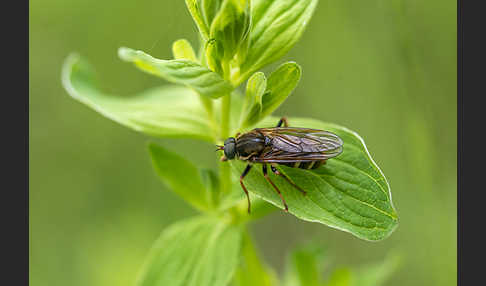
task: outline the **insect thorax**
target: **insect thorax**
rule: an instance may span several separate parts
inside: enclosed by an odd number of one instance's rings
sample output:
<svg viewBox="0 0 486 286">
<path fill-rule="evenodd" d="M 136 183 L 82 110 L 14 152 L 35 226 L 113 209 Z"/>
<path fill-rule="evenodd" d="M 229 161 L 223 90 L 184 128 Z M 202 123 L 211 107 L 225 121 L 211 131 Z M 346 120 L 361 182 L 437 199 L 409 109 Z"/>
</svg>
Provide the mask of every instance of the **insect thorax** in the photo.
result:
<svg viewBox="0 0 486 286">
<path fill-rule="evenodd" d="M 268 140 L 265 136 L 260 133 L 256 132 L 250 132 L 245 134 L 244 134 L 237 138 L 236 147 L 236 151 L 239 157 L 243 160 L 248 159 L 250 156 L 259 154 L 263 151 Z"/>
</svg>

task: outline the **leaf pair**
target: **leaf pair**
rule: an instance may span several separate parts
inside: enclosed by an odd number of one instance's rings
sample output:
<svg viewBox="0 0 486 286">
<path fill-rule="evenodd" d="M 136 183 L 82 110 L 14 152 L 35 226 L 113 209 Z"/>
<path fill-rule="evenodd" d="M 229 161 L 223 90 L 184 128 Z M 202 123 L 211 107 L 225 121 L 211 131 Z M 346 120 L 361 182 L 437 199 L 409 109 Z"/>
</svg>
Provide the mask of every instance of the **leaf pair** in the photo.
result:
<svg viewBox="0 0 486 286">
<path fill-rule="evenodd" d="M 312 16 L 317 4 L 318 0 L 281 0 L 277 1 L 259 0 L 186 0 L 187 6 L 205 42 L 206 56 L 209 67 L 214 71 L 220 74 L 229 74 L 228 62 L 236 55 L 233 64 L 236 69 L 236 75 L 232 78 L 234 86 L 238 86 L 252 74 L 263 67 L 278 60 L 287 53 L 300 38 Z"/>
<path fill-rule="evenodd" d="M 265 76 L 262 72 L 255 73 L 248 81 L 246 91 L 246 96 L 244 101 L 240 127 L 242 129 L 253 126 L 266 117 L 274 112 L 287 98 L 298 84 L 301 76 L 301 69 L 299 65 L 293 62 L 288 62 L 281 65 L 273 72 L 272 72 L 267 80 Z"/>
<path fill-rule="evenodd" d="M 251 13 L 252 23 L 247 52 L 244 63 L 240 67 L 240 76 L 238 84 L 244 81 L 250 75 L 263 67 L 276 61 L 285 55 L 294 45 L 299 40 L 311 18 L 318 2 L 317 0 L 281 0 L 277 1 L 259 0 L 253 0 Z"/>
<path fill-rule="evenodd" d="M 248 48 L 248 39 L 251 23 L 250 4 L 250 0 L 186 0 L 186 4 L 196 24 L 205 43 L 206 57 L 208 65 L 212 70 L 220 74 L 230 76 L 230 63 L 236 55 L 242 60 Z"/>
</svg>

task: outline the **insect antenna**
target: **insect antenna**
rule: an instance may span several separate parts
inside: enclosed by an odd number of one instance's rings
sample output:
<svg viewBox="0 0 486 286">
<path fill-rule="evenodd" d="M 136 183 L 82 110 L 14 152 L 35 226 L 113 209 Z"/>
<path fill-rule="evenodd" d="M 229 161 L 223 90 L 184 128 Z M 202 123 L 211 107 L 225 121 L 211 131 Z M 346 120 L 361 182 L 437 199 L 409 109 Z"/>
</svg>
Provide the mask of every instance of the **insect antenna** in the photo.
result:
<svg viewBox="0 0 486 286">
<path fill-rule="evenodd" d="M 218 145 L 216 145 L 217 149 L 216 148 L 215 152 L 220 150 L 224 150 L 224 146 Z"/>
</svg>

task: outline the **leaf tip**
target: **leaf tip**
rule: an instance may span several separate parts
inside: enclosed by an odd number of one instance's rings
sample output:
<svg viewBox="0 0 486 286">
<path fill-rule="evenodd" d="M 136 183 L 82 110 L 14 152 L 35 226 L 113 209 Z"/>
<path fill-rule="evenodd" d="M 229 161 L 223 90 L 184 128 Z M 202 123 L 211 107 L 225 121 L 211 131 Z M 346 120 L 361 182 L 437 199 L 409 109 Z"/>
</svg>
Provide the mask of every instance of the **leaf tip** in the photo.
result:
<svg viewBox="0 0 486 286">
<path fill-rule="evenodd" d="M 118 50 L 118 54 L 119 58 L 120 58 L 125 61 L 133 61 L 136 51 L 132 49 L 125 47 L 120 47 Z"/>
<path fill-rule="evenodd" d="M 62 84 L 65 89 L 69 91 L 70 86 L 71 88 L 70 81 L 70 77 L 72 69 L 72 68 L 80 59 L 80 55 L 76 52 L 71 52 L 65 59 L 62 66 L 61 73 L 61 78 Z"/>
</svg>

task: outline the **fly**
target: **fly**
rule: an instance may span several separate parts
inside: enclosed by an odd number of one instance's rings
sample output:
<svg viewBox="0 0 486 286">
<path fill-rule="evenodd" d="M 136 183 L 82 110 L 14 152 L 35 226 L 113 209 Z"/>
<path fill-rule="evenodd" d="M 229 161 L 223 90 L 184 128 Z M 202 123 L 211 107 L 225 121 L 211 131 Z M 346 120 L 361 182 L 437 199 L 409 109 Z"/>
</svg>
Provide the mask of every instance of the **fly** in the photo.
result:
<svg viewBox="0 0 486 286">
<path fill-rule="evenodd" d="M 279 189 L 268 176 L 267 164 L 269 164 L 273 173 L 283 178 L 290 184 L 305 195 L 305 191 L 294 183 L 285 175 L 277 170 L 276 165 L 281 165 L 308 170 L 316 169 L 325 164 L 328 159 L 335 157 L 342 153 L 343 147 L 343 142 L 341 138 L 335 134 L 327 131 L 315 129 L 295 127 L 288 127 L 288 123 L 285 117 L 282 117 L 275 128 L 257 128 L 243 134 L 237 134 L 236 137 L 230 137 L 224 141 L 224 146 L 217 146 L 219 150 L 223 150 L 224 154 L 221 159 L 223 161 L 238 159 L 249 163 L 248 164 L 240 177 L 240 184 L 246 194 L 248 202 L 248 213 L 250 213 L 250 203 L 249 194 L 243 182 L 244 177 L 248 174 L 254 164 L 258 163 L 262 165 L 262 170 L 264 177 L 272 186 L 280 196 L 286 212 L 288 212 L 288 206 Z"/>
</svg>

